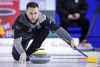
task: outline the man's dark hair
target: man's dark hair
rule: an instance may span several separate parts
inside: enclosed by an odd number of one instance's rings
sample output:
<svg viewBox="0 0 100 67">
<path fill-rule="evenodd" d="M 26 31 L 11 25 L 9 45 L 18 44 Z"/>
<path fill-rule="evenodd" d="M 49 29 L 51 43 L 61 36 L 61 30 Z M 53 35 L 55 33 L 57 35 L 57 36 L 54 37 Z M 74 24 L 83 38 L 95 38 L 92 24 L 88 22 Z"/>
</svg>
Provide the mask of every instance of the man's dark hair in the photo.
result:
<svg viewBox="0 0 100 67">
<path fill-rule="evenodd" d="M 38 7 L 39 8 L 38 4 L 34 2 L 29 2 L 27 5 L 27 10 L 29 7 L 34 8 Z"/>
</svg>

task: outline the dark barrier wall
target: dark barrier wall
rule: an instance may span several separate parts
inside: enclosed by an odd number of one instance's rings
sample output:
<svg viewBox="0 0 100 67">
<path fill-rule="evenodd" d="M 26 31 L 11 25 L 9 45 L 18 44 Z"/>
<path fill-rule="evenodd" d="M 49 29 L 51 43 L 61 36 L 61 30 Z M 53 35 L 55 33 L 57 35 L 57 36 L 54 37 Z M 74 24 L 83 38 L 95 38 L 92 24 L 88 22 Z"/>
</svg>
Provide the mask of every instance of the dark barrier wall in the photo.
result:
<svg viewBox="0 0 100 67">
<path fill-rule="evenodd" d="M 100 10 L 99 13 L 96 19 L 96 21 L 92 30 L 91 34 L 89 35 L 92 37 L 89 37 L 89 41 L 93 46 L 95 48 L 100 48 L 100 29 L 99 31 L 100 27 Z M 100 3 L 99 4 L 100 1 L 98 0 L 87 0 L 89 7 L 86 17 L 89 19 L 90 23 L 91 24 L 93 20 L 94 16 L 98 6 Z M 58 25 L 60 22 L 59 17 L 56 13 L 56 21 Z"/>
<path fill-rule="evenodd" d="M 92 30 L 91 34 L 90 35 L 94 37 L 89 38 L 90 43 L 92 43 L 92 45 L 96 48 L 100 48 L 100 30 L 99 32 L 100 26 L 100 10 L 99 13 L 96 19 L 96 21 Z M 93 21 L 94 15 L 95 15 L 97 10 L 99 9 L 97 9 L 99 5 L 100 8 L 99 3 L 100 5 L 100 0 L 87 0 L 88 4 L 89 4 L 89 8 L 86 16 L 90 21 L 90 25 Z"/>
</svg>

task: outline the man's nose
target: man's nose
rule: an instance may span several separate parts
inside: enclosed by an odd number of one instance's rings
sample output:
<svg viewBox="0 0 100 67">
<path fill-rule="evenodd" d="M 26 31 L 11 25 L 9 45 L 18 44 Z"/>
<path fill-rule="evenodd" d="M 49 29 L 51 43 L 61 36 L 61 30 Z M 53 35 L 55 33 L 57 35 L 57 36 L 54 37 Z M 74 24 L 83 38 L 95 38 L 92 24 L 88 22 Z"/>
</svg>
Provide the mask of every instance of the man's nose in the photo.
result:
<svg viewBox="0 0 100 67">
<path fill-rule="evenodd" d="M 33 14 L 32 18 L 35 19 L 35 16 Z"/>
</svg>

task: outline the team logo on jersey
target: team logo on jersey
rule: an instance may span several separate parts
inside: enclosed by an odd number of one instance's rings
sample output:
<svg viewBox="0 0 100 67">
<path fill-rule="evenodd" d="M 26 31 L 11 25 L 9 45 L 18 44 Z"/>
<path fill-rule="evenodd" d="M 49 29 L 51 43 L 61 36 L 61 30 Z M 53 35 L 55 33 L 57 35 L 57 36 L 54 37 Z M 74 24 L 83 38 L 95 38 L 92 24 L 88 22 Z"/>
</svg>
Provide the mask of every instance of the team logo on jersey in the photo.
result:
<svg viewBox="0 0 100 67">
<path fill-rule="evenodd" d="M 75 0 L 75 3 L 78 3 L 79 1 L 80 0 Z"/>
<path fill-rule="evenodd" d="M 30 28 L 29 27 L 28 32 L 31 32 L 32 30 L 32 28 Z"/>
<path fill-rule="evenodd" d="M 22 29 L 21 28 L 21 26 L 17 25 L 16 28 L 18 30 Z"/>
</svg>

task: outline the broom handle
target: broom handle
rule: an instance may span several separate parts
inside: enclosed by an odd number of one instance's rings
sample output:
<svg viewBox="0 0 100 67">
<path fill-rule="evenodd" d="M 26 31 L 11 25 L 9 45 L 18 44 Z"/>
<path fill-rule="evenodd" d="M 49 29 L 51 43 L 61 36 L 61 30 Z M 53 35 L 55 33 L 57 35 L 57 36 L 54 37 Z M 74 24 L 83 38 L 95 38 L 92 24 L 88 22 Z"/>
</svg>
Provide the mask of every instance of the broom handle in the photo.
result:
<svg viewBox="0 0 100 67">
<path fill-rule="evenodd" d="M 82 50 L 77 49 L 77 47 L 74 47 L 77 51 L 86 57 L 89 57 L 81 51 Z M 71 45 L 67 40 L 63 38 L 64 42 L 65 40 L 71 47 Z"/>
<path fill-rule="evenodd" d="M 89 57 L 85 54 L 80 50 L 75 47 L 74 47 L 76 50 L 86 57 Z"/>
</svg>

